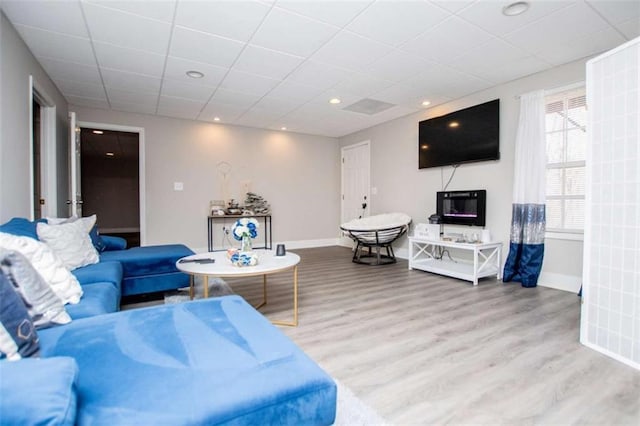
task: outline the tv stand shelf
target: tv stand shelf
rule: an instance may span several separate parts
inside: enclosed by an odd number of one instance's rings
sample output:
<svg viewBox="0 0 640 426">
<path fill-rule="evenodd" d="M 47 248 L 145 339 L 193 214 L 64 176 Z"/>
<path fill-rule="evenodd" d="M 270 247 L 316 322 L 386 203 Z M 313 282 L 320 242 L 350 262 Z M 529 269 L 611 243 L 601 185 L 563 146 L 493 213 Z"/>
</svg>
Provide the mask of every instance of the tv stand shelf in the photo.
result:
<svg viewBox="0 0 640 426">
<path fill-rule="evenodd" d="M 478 285 L 478 280 L 483 277 L 496 276 L 498 280 L 501 279 L 501 259 L 502 243 L 498 242 L 480 243 L 462 243 L 450 241 L 436 240 L 420 237 L 409 237 L 409 269 L 416 269 L 473 282 L 473 286 Z M 473 251 L 473 262 L 457 261 L 444 258 L 441 251 L 445 248 Z"/>
</svg>

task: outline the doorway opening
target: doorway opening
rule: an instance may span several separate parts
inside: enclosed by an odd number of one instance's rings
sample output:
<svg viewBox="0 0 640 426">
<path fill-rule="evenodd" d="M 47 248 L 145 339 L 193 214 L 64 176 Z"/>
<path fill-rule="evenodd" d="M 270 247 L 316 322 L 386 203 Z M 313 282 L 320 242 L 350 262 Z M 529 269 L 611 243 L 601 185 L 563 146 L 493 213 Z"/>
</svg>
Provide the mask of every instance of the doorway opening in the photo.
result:
<svg viewBox="0 0 640 426">
<path fill-rule="evenodd" d="M 80 182 L 83 216 L 97 215 L 99 229 L 102 234 L 122 237 L 127 240 L 128 247 L 141 246 L 140 205 L 140 142 L 139 133 L 86 127 L 81 127 L 80 136 Z"/>
<path fill-rule="evenodd" d="M 43 217 L 42 206 L 45 203 L 42 195 L 42 181 L 41 138 L 41 108 L 39 103 L 34 98 L 32 101 L 32 168 L 33 190 L 33 213 L 33 218 L 37 220 Z"/>
</svg>

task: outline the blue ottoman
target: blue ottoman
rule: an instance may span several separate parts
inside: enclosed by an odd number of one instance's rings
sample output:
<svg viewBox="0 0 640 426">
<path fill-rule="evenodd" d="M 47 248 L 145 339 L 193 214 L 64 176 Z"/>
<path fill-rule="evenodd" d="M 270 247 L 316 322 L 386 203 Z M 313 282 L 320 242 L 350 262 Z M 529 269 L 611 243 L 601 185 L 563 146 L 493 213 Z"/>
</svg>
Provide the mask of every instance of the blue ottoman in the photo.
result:
<svg viewBox="0 0 640 426">
<path fill-rule="evenodd" d="M 129 424 L 150 425 L 157 424 L 186 425 L 239 424 L 251 425 L 330 425 L 335 421 L 336 387 L 332 379 L 298 347 L 259 313 L 237 295 L 217 298 L 124 311 L 75 321 L 67 325 L 38 331 L 42 357 L 65 356 L 74 358 L 79 368 L 77 386 L 78 402 L 76 425 Z"/>
<path fill-rule="evenodd" d="M 123 296 L 171 290 L 189 286 L 189 276 L 177 270 L 175 264 L 181 258 L 195 253 L 187 247 L 180 244 L 137 247 L 124 250 L 104 251 L 100 256 L 100 262 L 117 261 L 121 263 L 123 270 L 122 292 Z"/>
</svg>

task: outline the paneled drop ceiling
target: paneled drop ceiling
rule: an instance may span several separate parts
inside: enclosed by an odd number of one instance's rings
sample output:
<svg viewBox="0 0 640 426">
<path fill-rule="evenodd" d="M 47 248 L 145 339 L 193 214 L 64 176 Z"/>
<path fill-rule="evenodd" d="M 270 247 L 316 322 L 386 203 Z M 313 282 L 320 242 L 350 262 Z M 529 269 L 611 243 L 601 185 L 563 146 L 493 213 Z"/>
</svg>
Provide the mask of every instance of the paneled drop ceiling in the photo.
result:
<svg viewBox="0 0 640 426">
<path fill-rule="evenodd" d="M 290 131 L 338 137 L 423 109 L 422 101 L 428 100 L 433 106 L 530 74 L 610 49 L 640 35 L 640 0 L 530 0 L 527 12 L 510 18 L 502 13 L 507 1 L 311 0 L 206 1 L 180 0 L 138 1 L 98 0 L 2 0 L 1 8 L 39 61 L 72 105 L 207 121 L 278 130 L 285 126 Z M 365 98 L 395 105 L 372 115 L 343 109 Z M 186 72 L 193 70 L 205 74 L 200 80 L 187 77 Z M 331 98 L 340 98 L 341 104 L 329 104 Z"/>
</svg>

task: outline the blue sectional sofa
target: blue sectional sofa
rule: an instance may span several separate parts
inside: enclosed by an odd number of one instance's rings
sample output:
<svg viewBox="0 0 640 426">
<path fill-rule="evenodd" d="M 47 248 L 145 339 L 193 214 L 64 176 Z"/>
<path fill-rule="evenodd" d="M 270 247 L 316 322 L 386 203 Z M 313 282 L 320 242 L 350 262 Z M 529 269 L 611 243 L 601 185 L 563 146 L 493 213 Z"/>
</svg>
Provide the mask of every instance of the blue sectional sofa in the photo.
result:
<svg viewBox="0 0 640 426">
<path fill-rule="evenodd" d="M 80 304 L 65 306 L 73 321 L 64 325 L 37 330 L 41 358 L 27 358 L 16 361 L 0 360 L 0 425 L 42 424 L 71 425 L 167 424 L 176 425 L 250 424 L 329 425 L 335 421 L 337 390 L 334 381 L 290 340 L 240 297 L 231 296 L 117 312 L 121 295 L 128 284 L 132 292 L 148 290 L 154 279 L 158 279 L 161 286 L 182 285 L 172 272 L 152 262 L 137 249 L 125 250 L 117 240 L 106 241 L 116 249 L 103 252 L 99 263 L 73 270 L 84 291 Z M 175 246 L 162 254 L 178 253 Z M 170 275 L 166 281 L 160 275 Z"/>
</svg>

